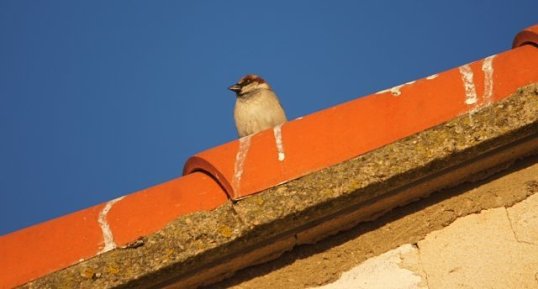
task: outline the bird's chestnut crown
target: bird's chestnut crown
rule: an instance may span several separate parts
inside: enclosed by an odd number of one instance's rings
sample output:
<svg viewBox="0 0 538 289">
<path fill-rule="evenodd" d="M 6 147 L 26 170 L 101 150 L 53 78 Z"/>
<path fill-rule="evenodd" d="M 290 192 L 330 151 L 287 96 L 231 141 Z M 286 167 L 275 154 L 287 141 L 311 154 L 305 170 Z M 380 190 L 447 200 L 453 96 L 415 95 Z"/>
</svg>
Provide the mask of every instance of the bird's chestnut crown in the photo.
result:
<svg viewBox="0 0 538 289">
<path fill-rule="evenodd" d="M 268 83 L 264 79 L 257 75 L 253 74 L 248 74 L 240 79 L 237 83 L 229 87 L 228 89 L 235 92 L 237 96 L 241 96 L 253 91 L 260 89 L 271 89 Z"/>
</svg>

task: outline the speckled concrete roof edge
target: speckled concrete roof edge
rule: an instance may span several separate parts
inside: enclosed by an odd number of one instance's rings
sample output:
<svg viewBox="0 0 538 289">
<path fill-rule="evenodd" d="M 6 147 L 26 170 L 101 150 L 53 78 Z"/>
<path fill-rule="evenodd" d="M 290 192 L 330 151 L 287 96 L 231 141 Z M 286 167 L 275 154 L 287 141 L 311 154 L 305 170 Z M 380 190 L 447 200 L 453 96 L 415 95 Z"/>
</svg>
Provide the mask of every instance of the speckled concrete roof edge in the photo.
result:
<svg viewBox="0 0 538 289">
<path fill-rule="evenodd" d="M 115 249 L 65 269 L 50 274 L 27 284 L 22 288 L 146 288 L 170 286 L 181 288 L 190 288 L 216 281 L 232 274 L 239 269 L 274 258 L 298 244 L 314 242 L 326 236 L 373 218 L 393 208 L 424 197 L 440 189 L 482 177 L 514 160 L 538 152 L 538 84 L 533 84 L 519 90 L 505 100 L 461 116 L 453 120 L 358 157 L 264 191 L 259 194 L 233 203 L 229 202 L 211 212 L 198 212 L 178 219 L 156 233 L 145 237 L 134 245 Z"/>
</svg>

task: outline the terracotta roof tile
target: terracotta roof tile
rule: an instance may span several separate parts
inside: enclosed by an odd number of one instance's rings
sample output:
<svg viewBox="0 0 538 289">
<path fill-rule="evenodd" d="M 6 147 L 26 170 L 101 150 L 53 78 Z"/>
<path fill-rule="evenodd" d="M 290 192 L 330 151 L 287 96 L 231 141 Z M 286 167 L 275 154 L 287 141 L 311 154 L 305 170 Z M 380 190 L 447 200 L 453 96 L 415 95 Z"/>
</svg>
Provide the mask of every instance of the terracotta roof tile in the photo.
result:
<svg viewBox="0 0 538 289">
<path fill-rule="evenodd" d="M 538 25 L 534 25 L 534 26 L 529 27 L 518 33 L 514 39 L 513 44 L 513 48 L 515 48 L 524 45 L 531 45 L 538 46 Z"/>
<path fill-rule="evenodd" d="M 194 173 L 143 190 L 120 198 L 11 233 L 0 237 L 0 267 L 2 271 L 0 281 L 0 288 L 8 288 L 19 285 L 54 271 L 61 269 L 78 262 L 83 259 L 87 259 L 114 248 L 134 241 L 138 238 L 154 232 L 162 228 L 171 221 L 183 215 L 194 212 L 213 209 L 225 203 L 227 199 L 220 186 L 207 175 L 200 173 Z"/>
</svg>

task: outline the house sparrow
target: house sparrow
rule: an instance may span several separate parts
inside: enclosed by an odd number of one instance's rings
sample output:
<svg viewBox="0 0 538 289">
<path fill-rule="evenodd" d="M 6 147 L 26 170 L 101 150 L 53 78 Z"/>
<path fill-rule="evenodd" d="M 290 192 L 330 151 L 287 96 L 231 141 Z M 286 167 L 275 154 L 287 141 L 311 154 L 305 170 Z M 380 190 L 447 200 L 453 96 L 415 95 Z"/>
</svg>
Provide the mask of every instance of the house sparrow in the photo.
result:
<svg viewBox="0 0 538 289">
<path fill-rule="evenodd" d="M 249 74 L 240 79 L 237 83 L 227 88 L 236 93 L 236 100 L 234 112 L 234 116 L 239 137 L 250 135 L 266 129 L 274 127 L 287 121 L 285 113 L 276 95 L 266 81 L 257 75 Z"/>
</svg>

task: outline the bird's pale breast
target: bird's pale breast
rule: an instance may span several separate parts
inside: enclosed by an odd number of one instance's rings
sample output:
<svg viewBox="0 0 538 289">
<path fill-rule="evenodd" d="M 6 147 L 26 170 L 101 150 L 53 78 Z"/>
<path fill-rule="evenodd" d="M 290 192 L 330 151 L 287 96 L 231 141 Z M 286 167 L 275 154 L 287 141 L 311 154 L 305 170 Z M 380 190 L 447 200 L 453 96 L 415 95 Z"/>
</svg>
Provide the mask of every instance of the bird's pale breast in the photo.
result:
<svg viewBox="0 0 538 289">
<path fill-rule="evenodd" d="M 275 94 L 271 91 L 264 90 L 251 96 L 237 99 L 235 106 L 234 113 L 237 129 L 240 137 L 246 136 L 275 126 L 287 121 L 286 115 L 279 102 Z"/>
</svg>

